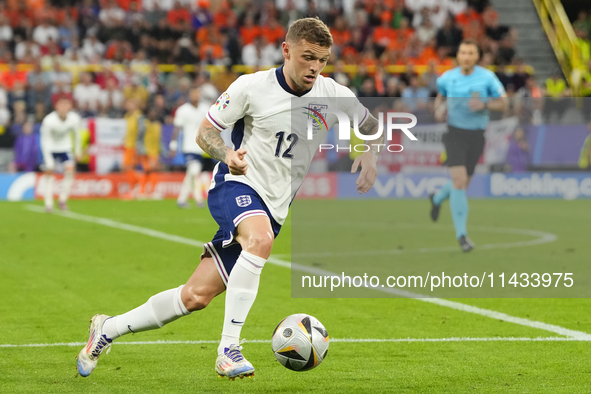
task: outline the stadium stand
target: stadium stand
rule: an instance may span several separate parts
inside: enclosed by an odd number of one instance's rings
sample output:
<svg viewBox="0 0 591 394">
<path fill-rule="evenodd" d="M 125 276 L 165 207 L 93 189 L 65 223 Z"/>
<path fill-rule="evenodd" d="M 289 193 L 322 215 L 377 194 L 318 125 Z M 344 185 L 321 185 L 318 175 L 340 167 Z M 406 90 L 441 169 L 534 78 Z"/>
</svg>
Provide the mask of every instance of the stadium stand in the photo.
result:
<svg viewBox="0 0 591 394">
<path fill-rule="evenodd" d="M 123 115 L 125 98 L 136 98 L 143 108 L 160 103 L 161 120 L 168 123 L 176 108 L 186 101 L 190 86 L 203 86 L 207 99 L 214 100 L 238 75 L 282 63 L 281 43 L 288 25 L 301 16 L 317 16 L 329 25 L 335 41 L 331 60 L 325 71 L 363 96 L 411 97 L 434 96 L 435 79 L 441 72 L 454 66 L 453 56 L 461 38 L 475 38 L 484 50 L 480 65 L 494 68 L 510 94 L 541 91 L 532 80 L 533 87 L 525 88 L 532 71 L 514 51 L 518 37 L 514 28 L 500 23 L 498 13 L 488 0 L 440 0 L 337 1 L 335 6 L 324 0 L 309 1 L 287 0 L 242 2 L 225 0 L 221 1 L 89 0 L 79 1 L 9 0 L 0 2 L 0 126 L 5 129 L 0 138 L 0 148 L 4 151 L 28 145 L 30 128 L 51 110 L 52 102 L 64 95 L 73 97 L 77 109 L 82 116 L 119 118 Z M 23 150 L 33 157 L 30 149 L 19 148 L 16 161 L 1 167 L 0 171 L 30 168 L 33 163 L 22 158 Z"/>
</svg>

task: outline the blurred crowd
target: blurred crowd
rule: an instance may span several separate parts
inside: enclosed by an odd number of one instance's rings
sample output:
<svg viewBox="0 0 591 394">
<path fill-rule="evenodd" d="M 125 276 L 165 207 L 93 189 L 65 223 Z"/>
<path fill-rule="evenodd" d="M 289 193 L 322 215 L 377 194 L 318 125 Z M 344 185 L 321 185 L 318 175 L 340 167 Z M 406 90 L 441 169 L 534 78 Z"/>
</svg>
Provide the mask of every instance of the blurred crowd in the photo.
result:
<svg viewBox="0 0 591 394">
<path fill-rule="evenodd" d="M 481 66 L 494 66 L 509 95 L 538 97 L 551 94 L 559 98 L 569 95 L 567 85 L 560 75 L 540 87 L 530 75 L 525 64 L 515 54 L 516 30 L 500 23 L 498 14 L 487 0 L 222 0 L 218 1 L 204 0 L 7 0 L 0 2 L 0 127 L 0 150 L 12 148 L 29 124 L 38 124 L 51 109 L 53 102 L 63 95 L 72 96 L 77 111 L 84 117 L 103 116 L 116 118 L 124 116 L 126 99 L 136 99 L 142 109 L 155 107 L 163 123 L 170 123 L 175 110 L 186 101 L 191 86 L 201 87 L 203 99 L 213 101 L 239 76 L 235 65 L 245 65 L 257 69 L 282 63 L 281 45 L 288 26 L 296 19 L 307 16 L 317 16 L 329 26 L 335 40 L 329 64 L 334 66 L 328 75 L 351 88 L 361 97 L 401 97 L 410 105 L 416 100 L 436 96 L 436 78 L 443 70 L 453 67 L 455 51 L 463 38 L 471 38 L 478 41 L 482 49 Z M 213 64 L 223 71 L 213 73 L 207 72 Z M 7 170 L 0 159 L 0 171 Z M 401 72 L 391 72 L 397 65 Z"/>
</svg>

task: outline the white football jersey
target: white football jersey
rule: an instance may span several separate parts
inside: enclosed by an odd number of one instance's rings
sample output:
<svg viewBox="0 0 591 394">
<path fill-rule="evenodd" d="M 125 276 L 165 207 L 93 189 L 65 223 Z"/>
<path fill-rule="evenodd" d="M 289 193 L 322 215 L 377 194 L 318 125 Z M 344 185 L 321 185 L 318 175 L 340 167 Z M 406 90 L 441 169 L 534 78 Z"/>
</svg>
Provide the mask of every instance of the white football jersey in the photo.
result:
<svg viewBox="0 0 591 394">
<path fill-rule="evenodd" d="M 283 66 L 279 68 L 241 76 L 224 92 L 210 109 L 207 115 L 208 120 L 220 131 L 233 126 L 232 141 L 235 149 L 244 148 L 247 152 L 245 159 L 249 165 L 246 176 L 237 176 L 229 173 L 226 165 L 218 164 L 214 174 L 225 171 L 224 180 L 243 182 L 253 188 L 261 197 L 278 223 L 283 224 L 288 214 L 289 206 L 301 184 L 308 170 L 313 157 L 328 131 L 337 121 L 337 116 L 323 111 L 332 109 L 344 112 L 352 123 L 356 113 L 360 125 L 368 118 L 368 110 L 360 104 L 350 89 L 337 83 L 332 79 L 319 76 L 310 90 L 298 94 L 289 87 L 283 74 Z M 315 123 L 312 140 L 307 138 L 308 118 L 316 118 L 322 125 Z M 216 187 L 213 180 L 211 188 Z"/>
<path fill-rule="evenodd" d="M 205 118 L 211 105 L 203 100 L 200 101 L 197 107 L 193 106 L 189 101 L 178 108 L 175 114 L 174 121 L 174 126 L 178 127 L 182 129 L 183 137 L 182 147 L 181 151 L 184 153 L 192 153 L 201 155 L 204 153 L 197 143 L 196 139 L 199 127 L 204 118 Z"/>
<path fill-rule="evenodd" d="M 78 144 L 79 140 L 78 132 L 82 127 L 82 119 L 77 113 L 70 111 L 63 121 L 55 110 L 43 119 L 40 130 L 40 140 L 43 153 L 73 153 L 72 134 Z"/>
</svg>

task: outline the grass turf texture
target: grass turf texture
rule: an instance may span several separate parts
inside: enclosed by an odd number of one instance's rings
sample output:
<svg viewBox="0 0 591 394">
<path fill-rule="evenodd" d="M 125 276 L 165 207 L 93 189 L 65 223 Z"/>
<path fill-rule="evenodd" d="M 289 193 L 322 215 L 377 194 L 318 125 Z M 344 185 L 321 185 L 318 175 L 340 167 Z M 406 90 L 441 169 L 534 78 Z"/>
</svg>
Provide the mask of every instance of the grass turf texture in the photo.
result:
<svg viewBox="0 0 591 394">
<path fill-rule="evenodd" d="M 89 378 L 76 377 L 75 357 L 81 346 L 0 348 L 0 392 L 78 393 L 82 392 L 177 393 L 382 392 L 560 392 L 591 392 L 591 367 L 588 361 L 590 342 L 459 342 L 331 343 L 327 359 L 317 369 L 303 373 L 290 372 L 275 361 L 268 343 L 246 343 L 244 353 L 257 369 L 255 378 L 231 382 L 217 377 L 213 370 L 217 344 L 114 345 L 111 354 L 102 356 L 97 368 Z M 154 293 L 183 284 L 196 266 L 200 252 L 198 248 L 73 219 L 27 211 L 25 203 L 0 203 L 0 323 L 0 344 L 86 342 L 88 319 L 96 313 L 120 314 L 143 303 Z M 409 299 L 291 299 L 289 269 L 267 264 L 262 276 L 260 291 L 241 335 L 248 339 L 269 339 L 275 325 L 288 314 L 304 312 L 318 317 L 333 338 L 553 337 L 557 334 Z M 515 255 L 537 261 L 552 255 L 558 260 L 588 258 L 591 254 L 587 231 L 591 213 L 587 201 L 494 201 L 478 200 L 471 202 L 470 225 L 528 228 L 555 233 L 559 240 L 549 244 L 506 250 L 477 250 L 465 258 L 500 258 Z M 209 240 L 217 227 L 206 210 L 178 210 L 172 202 L 71 201 L 73 212 L 111 219 L 201 241 Z M 591 333 L 591 302 L 587 299 L 460 299 L 464 303 Z M 223 297 L 218 297 L 204 310 L 157 330 L 123 337 L 119 341 L 194 340 L 218 340 L 223 316 Z M 428 223 L 426 201 L 371 201 L 385 213 L 390 212 L 403 223 Z M 289 254 L 290 226 L 285 226 L 275 245 L 274 254 Z M 434 231 L 428 240 L 440 246 L 455 245 L 451 231 Z M 403 238 L 415 231 L 418 247 L 429 247 L 420 241 L 423 229 L 394 228 L 389 236 Z M 424 254 L 412 259 L 456 259 L 455 252 Z M 362 203 L 351 201 L 328 201 L 326 207 Z M 446 208 L 438 225 L 449 226 L 451 222 Z M 514 236 L 494 234 L 496 241 L 512 241 Z M 476 242 L 488 243 L 487 234 L 474 234 Z"/>
</svg>

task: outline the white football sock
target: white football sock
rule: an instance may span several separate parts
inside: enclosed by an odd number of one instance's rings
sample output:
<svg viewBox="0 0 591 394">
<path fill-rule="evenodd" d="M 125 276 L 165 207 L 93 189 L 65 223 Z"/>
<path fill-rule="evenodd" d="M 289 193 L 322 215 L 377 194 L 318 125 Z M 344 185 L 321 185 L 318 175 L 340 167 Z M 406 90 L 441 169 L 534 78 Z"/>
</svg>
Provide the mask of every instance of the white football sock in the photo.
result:
<svg viewBox="0 0 591 394">
<path fill-rule="evenodd" d="M 67 202 L 71 189 L 72 185 L 74 181 L 74 173 L 72 172 L 65 172 L 63 180 L 61 184 L 61 189 L 59 197 L 59 202 Z"/>
<path fill-rule="evenodd" d="M 202 163 L 197 161 L 190 163 L 193 188 L 193 195 L 198 205 L 201 205 L 203 202 L 203 198 L 201 188 L 202 185 L 200 180 L 200 176 L 202 168 Z"/>
<path fill-rule="evenodd" d="M 191 187 L 192 177 L 189 173 L 189 168 L 187 168 L 186 174 L 182 183 L 178 198 L 177 199 L 177 203 L 180 204 L 185 204 L 191 191 Z"/>
<path fill-rule="evenodd" d="M 54 176 L 52 175 L 45 175 L 44 190 L 44 195 L 45 207 L 51 209 L 53 206 L 53 192 Z"/>
<path fill-rule="evenodd" d="M 185 286 L 182 286 L 159 293 L 153 296 L 144 304 L 128 312 L 106 320 L 103 327 L 103 333 L 112 340 L 126 334 L 157 329 L 183 316 L 190 314 L 184 305 L 181 299 L 181 289 Z"/>
<path fill-rule="evenodd" d="M 238 259 L 229 276 L 226 293 L 225 314 L 223 328 L 222 337 L 218 350 L 218 354 L 223 354 L 225 348 L 232 344 L 239 345 L 239 339 L 242 327 L 257 295 L 259 284 L 260 275 L 266 261 L 264 258 L 242 251 Z"/>
</svg>

